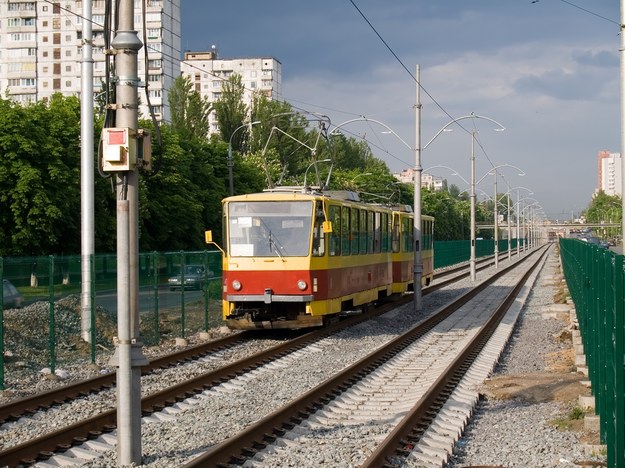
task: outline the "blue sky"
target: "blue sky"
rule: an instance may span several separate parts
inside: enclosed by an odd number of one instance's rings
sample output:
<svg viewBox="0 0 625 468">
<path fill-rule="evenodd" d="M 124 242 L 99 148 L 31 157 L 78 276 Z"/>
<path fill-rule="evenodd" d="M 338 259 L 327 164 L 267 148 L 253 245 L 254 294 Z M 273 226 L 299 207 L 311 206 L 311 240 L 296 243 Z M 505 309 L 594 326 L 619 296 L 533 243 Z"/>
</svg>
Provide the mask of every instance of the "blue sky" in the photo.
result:
<svg viewBox="0 0 625 468">
<path fill-rule="evenodd" d="M 620 152 L 619 2 L 603 0 L 445 0 L 394 0 L 390 2 L 367 0 L 323 0 L 317 2 L 284 0 L 208 2 L 201 0 L 182 0 L 182 50 L 205 51 L 216 45 L 221 58 L 271 56 L 282 62 L 282 98 L 298 108 L 327 115 L 334 126 L 361 115 L 382 122 L 396 133 L 398 139 L 373 122 L 352 123 L 342 128 L 351 135 L 365 138 L 371 144 L 375 155 L 385 161 L 394 173 L 415 165 L 415 145 L 415 66 L 419 64 L 421 76 L 422 147 L 449 121 L 475 113 L 486 119 L 462 119 L 452 132 L 443 132 L 421 153 L 424 170 L 436 165 L 450 166 L 465 179 L 470 179 L 471 129 L 477 129 L 476 180 L 481 179 L 492 166 L 508 164 L 521 168 L 527 175 L 520 178 L 512 167 L 502 167 L 497 189 L 501 193 L 507 190 L 506 184 L 530 188 L 535 194 L 520 193 L 538 200 L 550 218 L 567 219 L 587 207 L 597 183 L 597 152 L 604 149 Z M 449 169 L 439 168 L 429 171 L 465 189 L 467 185 Z M 484 177 L 478 188 L 492 195 L 494 177 Z M 496 132 L 490 118 L 507 128 L 504 132 Z"/>
</svg>

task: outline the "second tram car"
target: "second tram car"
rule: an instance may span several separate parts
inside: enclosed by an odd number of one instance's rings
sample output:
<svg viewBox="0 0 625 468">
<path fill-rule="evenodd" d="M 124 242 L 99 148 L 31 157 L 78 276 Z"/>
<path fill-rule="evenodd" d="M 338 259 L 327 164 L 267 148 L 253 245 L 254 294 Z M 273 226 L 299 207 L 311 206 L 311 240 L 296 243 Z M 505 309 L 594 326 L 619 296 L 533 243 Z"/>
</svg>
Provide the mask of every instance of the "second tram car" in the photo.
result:
<svg viewBox="0 0 625 468">
<path fill-rule="evenodd" d="M 343 312 L 361 309 L 373 302 L 413 290 L 414 255 L 413 214 L 409 206 L 394 207 L 361 202 L 353 192 L 303 192 L 299 189 L 281 187 L 260 193 L 229 197 L 223 200 L 223 318 L 230 329 L 283 328 L 303 328 L 323 325 Z M 423 216 L 421 252 L 423 267 L 423 285 L 429 284 L 433 275 L 433 217 Z"/>
</svg>

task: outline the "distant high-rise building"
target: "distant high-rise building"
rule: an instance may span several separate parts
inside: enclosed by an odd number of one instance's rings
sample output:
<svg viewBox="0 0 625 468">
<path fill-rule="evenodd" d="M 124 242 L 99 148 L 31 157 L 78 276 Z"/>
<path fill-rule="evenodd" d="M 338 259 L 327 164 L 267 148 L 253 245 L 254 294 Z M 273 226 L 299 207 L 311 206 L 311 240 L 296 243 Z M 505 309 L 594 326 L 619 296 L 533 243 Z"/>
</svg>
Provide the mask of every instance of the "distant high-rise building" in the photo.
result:
<svg viewBox="0 0 625 468">
<path fill-rule="evenodd" d="M 218 58 L 217 50 L 214 46 L 211 51 L 203 52 L 186 52 L 184 59 L 181 64 L 182 75 L 188 77 L 194 85 L 195 89 L 203 97 L 207 98 L 208 102 L 214 102 L 220 98 L 223 82 L 235 73 L 241 76 L 244 89 L 244 102 L 248 105 L 252 103 L 254 95 L 260 93 L 264 95 L 271 100 L 277 99 L 281 94 L 281 81 L 282 66 L 280 62 L 273 57 L 240 58 Z M 210 133 L 217 133 L 219 129 L 214 111 L 209 115 Z"/>
<path fill-rule="evenodd" d="M 622 197 L 622 159 L 620 153 L 613 153 L 606 150 L 598 151 L 598 190 L 602 190 L 606 194 L 612 196 L 617 195 Z"/>
<path fill-rule="evenodd" d="M 82 0 L 50 1 L 45 0 L 29 1 L 0 0 L 0 90 L 14 100 L 20 102 L 33 102 L 47 98 L 57 92 L 67 95 L 81 95 L 81 76 L 83 32 Z M 144 19 L 141 2 L 135 2 L 134 27 L 144 45 L 138 54 L 140 117 L 149 118 L 148 101 L 159 120 L 168 120 L 167 91 L 180 71 L 180 0 L 147 0 Z M 105 0 L 92 0 L 93 68 L 94 93 L 100 93 L 106 77 L 105 37 L 104 33 L 105 15 Z M 147 80 L 149 99 L 145 92 Z"/>
</svg>

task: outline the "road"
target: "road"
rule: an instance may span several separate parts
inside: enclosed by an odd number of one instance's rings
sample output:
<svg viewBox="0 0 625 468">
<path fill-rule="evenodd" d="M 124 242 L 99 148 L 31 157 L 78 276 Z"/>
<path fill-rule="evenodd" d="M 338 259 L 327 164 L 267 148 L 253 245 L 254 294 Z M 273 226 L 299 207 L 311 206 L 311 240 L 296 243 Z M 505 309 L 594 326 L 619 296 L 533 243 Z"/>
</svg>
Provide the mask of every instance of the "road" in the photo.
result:
<svg viewBox="0 0 625 468">
<path fill-rule="evenodd" d="M 182 292 L 178 290 L 171 292 L 167 286 L 163 286 L 158 289 L 158 305 L 159 309 L 179 308 L 181 303 Z M 103 307 L 113 314 L 117 314 L 117 294 L 115 290 L 111 291 L 96 293 L 96 297 L 95 302 L 97 307 Z M 140 288 L 139 297 L 139 312 L 148 312 L 154 310 L 155 298 L 155 290 L 151 287 Z M 190 290 L 184 290 L 184 299 L 186 304 L 203 299 L 204 291 Z"/>
</svg>

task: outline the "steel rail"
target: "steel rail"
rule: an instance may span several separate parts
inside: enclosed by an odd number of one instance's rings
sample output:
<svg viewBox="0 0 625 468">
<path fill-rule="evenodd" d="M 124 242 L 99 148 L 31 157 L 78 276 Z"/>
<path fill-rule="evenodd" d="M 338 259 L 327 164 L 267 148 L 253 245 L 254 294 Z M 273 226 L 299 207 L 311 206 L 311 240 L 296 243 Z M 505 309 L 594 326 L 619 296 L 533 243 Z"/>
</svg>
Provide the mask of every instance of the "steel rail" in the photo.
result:
<svg viewBox="0 0 625 468">
<path fill-rule="evenodd" d="M 295 400 L 248 427 L 238 434 L 212 447 L 208 451 L 189 462 L 185 467 L 200 467 L 209 466 L 224 467 L 241 464 L 247 459 L 285 433 L 322 406 L 333 399 L 355 383 L 418 339 L 507 272 L 518 266 L 531 256 L 527 256 L 519 261 L 500 270 L 427 318 L 421 321 L 407 332 L 319 385 Z"/>
<path fill-rule="evenodd" d="M 534 270 L 546 253 L 545 249 L 523 276 L 476 335 L 466 346 L 422 397 L 366 461 L 362 464 L 360 468 L 368 468 L 388 466 L 391 457 L 397 454 L 406 455 L 411 451 L 404 448 L 405 446 L 412 447 L 421 437 L 462 378 L 488 341 Z"/>
<path fill-rule="evenodd" d="M 25 414 L 34 412 L 42 408 L 47 408 L 105 389 L 113 387 L 116 382 L 116 372 L 112 372 L 70 384 L 15 400 L 0 406 L 0 424 L 8 421 L 15 420 Z M 166 368 L 181 362 L 197 359 L 210 353 L 217 352 L 250 338 L 254 333 L 245 332 L 234 334 L 163 356 L 151 360 L 148 365 L 142 368 L 142 375 L 150 374 L 157 369 Z"/>
<path fill-rule="evenodd" d="M 324 328 L 307 333 L 289 341 L 205 374 L 142 398 L 141 402 L 142 414 L 147 415 L 237 376 L 250 371 L 340 330 L 385 313 L 401 305 L 412 301 L 412 295 L 406 295 L 398 300 L 387 302 L 365 313 L 331 324 Z M 10 467 L 34 463 L 48 458 L 54 454 L 115 429 L 117 418 L 115 408 L 100 414 L 49 433 L 27 442 L 8 448 L 0 452 L 0 466 Z M 217 342 L 223 347 L 230 337 L 211 342 L 163 357 L 161 367 L 197 357 L 197 349 Z M 55 394 L 56 398 L 45 397 L 57 405 L 68 399 L 68 392 L 82 397 L 88 390 L 82 390 L 82 394 L 73 386 L 66 386 L 47 393 Z M 24 412 L 34 412 L 43 405 L 37 402 L 37 395 L 24 399 Z M 443 286 L 437 284 L 424 289 L 423 294 L 429 294 Z M 459 299 L 465 302 L 478 292 L 471 290 Z M 90 381 L 99 379 L 95 378 L 74 385 L 89 387 Z M 236 334 L 243 336 L 254 336 L 255 331 Z M 445 281 L 445 285 L 457 280 L 459 276 Z M 114 373 L 107 376 L 114 385 Z M 147 367 L 156 368 L 157 359 Z"/>
</svg>

